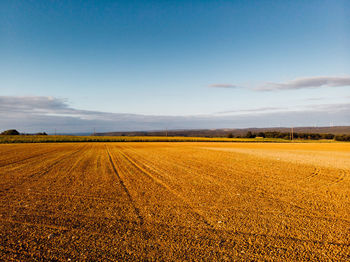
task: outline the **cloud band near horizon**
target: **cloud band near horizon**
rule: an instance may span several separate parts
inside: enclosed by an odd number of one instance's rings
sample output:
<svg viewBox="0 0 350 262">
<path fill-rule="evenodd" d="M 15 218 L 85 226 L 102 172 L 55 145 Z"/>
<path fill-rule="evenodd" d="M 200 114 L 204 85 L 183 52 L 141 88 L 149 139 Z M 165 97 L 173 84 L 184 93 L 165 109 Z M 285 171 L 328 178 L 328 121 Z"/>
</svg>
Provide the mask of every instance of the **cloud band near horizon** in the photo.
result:
<svg viewBox="0 0 350 262">
<path fill-rule="evenodd" d="M 216 114 L 208 115 L 176 116 L 154 115 L 128 114 L 94 111 L 76 109 L 69 106 L 67 100 L 50 97 L 37 96 L 33 97 L 0 96 L 0 131 L 13 128 L 17 129 L 21 132 L 35 132 L 44 131 L 53 133 L 55 129 L 60 133 L 92 132 L 95 127 L 97 132 L 120 131 L 139 131 L 173 129 L 200 129 L 233 128 L 260 127 L 285 126 L 312 126 L 316 124 L 326 126 L 331 122 L 336 125 L 350 125 L 350 120 L 348 116 L 350 111 L 350 103 L 313 105 L 312 107 L 293 110 L 282 108 L 257 108 L 234 111 L 227 111 L 225 115 Z"/>
</svg>

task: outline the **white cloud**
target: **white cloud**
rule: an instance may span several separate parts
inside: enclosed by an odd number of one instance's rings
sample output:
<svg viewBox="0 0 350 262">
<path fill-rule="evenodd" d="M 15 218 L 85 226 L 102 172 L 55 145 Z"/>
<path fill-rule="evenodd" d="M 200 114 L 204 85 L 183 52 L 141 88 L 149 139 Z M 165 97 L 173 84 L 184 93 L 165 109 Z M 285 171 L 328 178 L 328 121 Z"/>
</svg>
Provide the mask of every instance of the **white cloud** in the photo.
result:
<svg viewBox="0 0 350 262">
<path fill-rule="evenodd" d="M 337 77 L 337 76 L 333 77 L 329 76 L 316 76 L 318 77 L 314 77 L 300 78 L 283 83 L 267 83 L 260 87 L 256 88 L 254 90 L 263 91 L 284 90 L 288 90 L 308 88 L 329 87 L 331 87 L 350 86 L 350 76 Z"/>
<path fill-rule="evenodd" d="M 268 82 L 262 85 L 252 89 L 256 91 L 265 91 L 286 90 L 290 90 L 310 88 L 333 87 L 350 86 L 350 76 L 317 76 L 311 77 L 299 78 L 289 81 L 282 83 Z M 212 84 L 208 87 L 217 88 L 239 88 L 240 86 L 235 84 L 226 83 L 222 84 Z"/>
</svg>

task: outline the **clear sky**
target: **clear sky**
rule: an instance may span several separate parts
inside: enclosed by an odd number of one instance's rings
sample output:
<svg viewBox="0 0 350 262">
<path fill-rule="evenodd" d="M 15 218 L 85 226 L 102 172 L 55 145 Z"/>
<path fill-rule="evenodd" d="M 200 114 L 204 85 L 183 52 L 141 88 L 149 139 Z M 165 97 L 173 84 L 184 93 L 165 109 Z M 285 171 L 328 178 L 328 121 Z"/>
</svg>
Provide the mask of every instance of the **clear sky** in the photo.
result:
<svg viewBox="0 0 350 262">
<path fill-rule="evenodd" d="M 91 131 L 91 126 L 96 125 L 100 131 L 175 128 L 206 128 L 271 126 L 326 125 L 350 125 L 350 1 L 233 1 L 29 1 L 1 0 L 0 5 L 0 117 L 0 130 L 13 127 L 29 132 L 44 129 L 51 132 L 54 126 L 63 132 Z"/>
</svg>

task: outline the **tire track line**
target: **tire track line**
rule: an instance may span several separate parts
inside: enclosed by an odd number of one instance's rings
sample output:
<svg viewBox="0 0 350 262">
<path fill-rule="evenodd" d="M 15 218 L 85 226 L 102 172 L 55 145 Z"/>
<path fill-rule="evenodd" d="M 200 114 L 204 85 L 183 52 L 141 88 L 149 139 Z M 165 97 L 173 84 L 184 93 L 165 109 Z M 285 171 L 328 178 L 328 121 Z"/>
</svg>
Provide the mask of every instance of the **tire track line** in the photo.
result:
<svg viewBox="0 0 350 262">
<path fill-rule="evenodd" d="M 130 203 L 141 225 L 145 224 L 144 223 L 144 219 L 140 212 L 139 208 L 135 205 L 135 202 L 132 197 L 123 180 L 120 175 L 121 172 L 115 163 L 111 154 L 107 146 L 106 145 L 106 150 L 108 155 L 109 161 L 115 174 L 118 179 L 119 182 L 122 187 L 124 192 L 125 192 Z"/>
<path fill-rule="evenodd" d="M 344 181 L 349 175 L 349 171 L 342 169 L 340 169 L 339 172 L 340 172 L 337 178 L 330 182 L 322 185 L 319 187 L 323 189 L 333 186 L 335 186 Z"/>
<path fill-rule="evenodd" d="M 329 220 L 335 220 L 344 222 L 349 223 L 350 221 L 342 218 L 334 217 L 325 217 L 320 214 L 320 213 L 316 212 L 312 212 L 311 215 L 295 215 L 294 217 L 302 216 L 305 217 L 322 219 Z M 305 209 L 301 206 L 295 203 L 290 202 L 279 198 L 269 196 L 268 199 L 272 199 L 275 201 L 289 205 L 299 210 L 303 210 Z M 315 168 L 311 175 L 300 180 L 300 181 L 304 181 L 311 178 L 311 177 L 315 177 L 319 175 L 321 175 L 321 171 L 319 168 Z M 123 146 L 123 147 L 131 151 L 132 153 L 137 155 L 145 160 L 143 156 L 139 154 L 138 154 L 135 149 L 128 145 Z M 281 215 L 286 216 L 290 216 L 290 214 L 284 214 L 283 211 L 265 211 L 269 213 L 271 212 L 276 213 L 275 216 Z M 145 163 L 141 163 L 144 165 L 148 168 L 152 170 L 154 172 L 158 173 L 159 176 L 161 176 L 158 171 L 153 168 Z M 345 174 L 345 175 L 341 177 L 337 180 L 338 182 L 343 181 L 346 175 L 346 171 L 343 170 Z M 227 206 L 227 208 L 231 208 L 231 206 Z M 266 192 L 264 192 L 268 195 L 271 195 Z M 248 211 L 251 212 L 253 211 Z"/>
<path fill-rule="evenodd" d="M 155 172 L 159 175 L 164 178 L 164 176 L 160 175 L 160 172 L 166 172 L 166 169 L 163 169 L 158 167 L 157 169 L 151 167 L 153 165 L 152 161 L 146 159 L 143 155 L 139 153 L 133 148 L 130 146 L 124 145 L 122 146 L 132 152 L 132 154 L 136 155 L 142 159 L 143 159 L 143 162 L 140 161 L 143 165 Z M 226 188 L 227 183 L 223 183 L 223 181 L 227 181 L 229 183 L 235 182 L 235 180 L 227 178 L 220 177 L 216 175 L 210 173 L 206 175 L 208 176 L 202 177 L 202 179 L 208 181 L 212 184 Z M 163 160 L 168 162 L 166 164 L 170 164 L 187 172 L 189 170 L 193 171 L 194 170 L 201 172 L 199 168 L 192 165 L 190 169 L 188 165 L 179 162 L 182 162 L 180 161 L 174 161 L 174 160 L 170 162 L 167 160 Z M 193 161 L 191 160 L 193 162 L 199 163 L 198 161 L 193 159 Z"/>
<path fill-rule="evenodd" d="M 226 188 L 227 183 L 235 183 L 236 181 L 237 180 L 231 178 L 219 176 L 220 175 L 215 175 L 212 173 L 208 173 L 206 177 L 202 177 L 204 179 L 219 186 L 223 186 Z M 152 165 L 152 162 L 151 162 L 143 157 L 142 154 L 137 153 L 135 149 L 130 146 L 125 145 L 122 146 L 127 149 L 133 153 L 133 154 L 137 155 L 141 158 L 146 162 Z M 184 164 L 179 162 L 182 162 L 180 161 L 174 161 L 174 159 L 170 162 L 167 160 L 167 163 L 173 164 L 182 169 L 187 170 L 189 169 L 189 165 Z M 243 175 L 246 173 L 244 172 L 240 172 L 236 169 L 234 169 L 230 168 L 229 171 L 231 171 L 235 173 L 236 174 Z M 195 163 L 199 165 L 203 165 L 201 164 L 203 163 L 196 159 L 192 158 L 190 162 Z M 200 172 L 202 171 L 199 168 L 192 165 L 191 170 L 197 169 L 196 170 Z M 155 172 L 154 168 L 149 167 L 149 164 L 144 164 L 147 166 Z M 215 169 L 218 169 L 217 165 L 216 167 L 215 165 Z M 210 162 L 206 164 L 210 165 Z M 158 174 L 160 173 L 156 171 Z M 177 156 L 172 156 L 175 157 Z"/>
<path fill-rule="evenodd" d="M 317 168 L 315 168 L 313 172 L 312 171 L 311 175 L 307 176 L 303 179 L 302 180 L 310 179 L 320 175 L 321 174 L 321 170 Z"/>
<path fill-rule="evenodd" d="M 197 218 L 200 222 L 201 221 L 207 226 L 212 229 L 215 229 L 215 227 L 201 214 L 183 197 L 171 188 L 161 180 L 153 175 L 149 172 L 139 165 L 137 163 L 124 153 L 120 151 L 120 154 L 133 166 L 137 169 L 139 170 L 150 179 L 160 186 L 161 187 L 169 192 L 177 198 L 181 200 L 191 211 Z"/>
<path fill-rule="evenodd" d="M 336 185 L 337 184 L 345 180 L 345 179 L 348 175 L 348 172 L 342 169 L 341 171 L 340 169 L 340 174 L 338 178 L 334 181 L 328 184 L 328 186 Z"/>
</svg>

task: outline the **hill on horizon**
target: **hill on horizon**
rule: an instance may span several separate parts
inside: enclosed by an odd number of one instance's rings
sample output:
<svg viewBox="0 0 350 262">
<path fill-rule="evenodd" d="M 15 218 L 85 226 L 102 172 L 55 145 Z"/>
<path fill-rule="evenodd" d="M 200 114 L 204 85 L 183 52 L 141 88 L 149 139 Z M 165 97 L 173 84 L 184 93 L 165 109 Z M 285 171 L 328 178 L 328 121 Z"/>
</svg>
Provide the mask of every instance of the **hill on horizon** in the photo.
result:
<svg viewBox="0 0 350 262">
<path fill-rule="evenodd" d="M 141 131 L 128 131 L 124 132 L 120 131 L 116 132 L 104 132 L 94 134 L 97 136 L 177 136 L 200 137 L 225 137 L 229 134 L 238 135 L 244 135 L 249 131 L 253 133 L 264 132 L 270 132 L 274 131 L 287 133 L 291 131 L 291 128 L 287 127 L 272 127 L 268 128 L 256 128 L 218 129 L 194 129 L 172 130 Z M 329 133 L 337 135 L 344 134 L 350 134 L 350 126 L 334 126 L 332 127 L 297 127 L 293 128 L 295 133 L 317 133 L 324 134 Z"/>
</svg>

